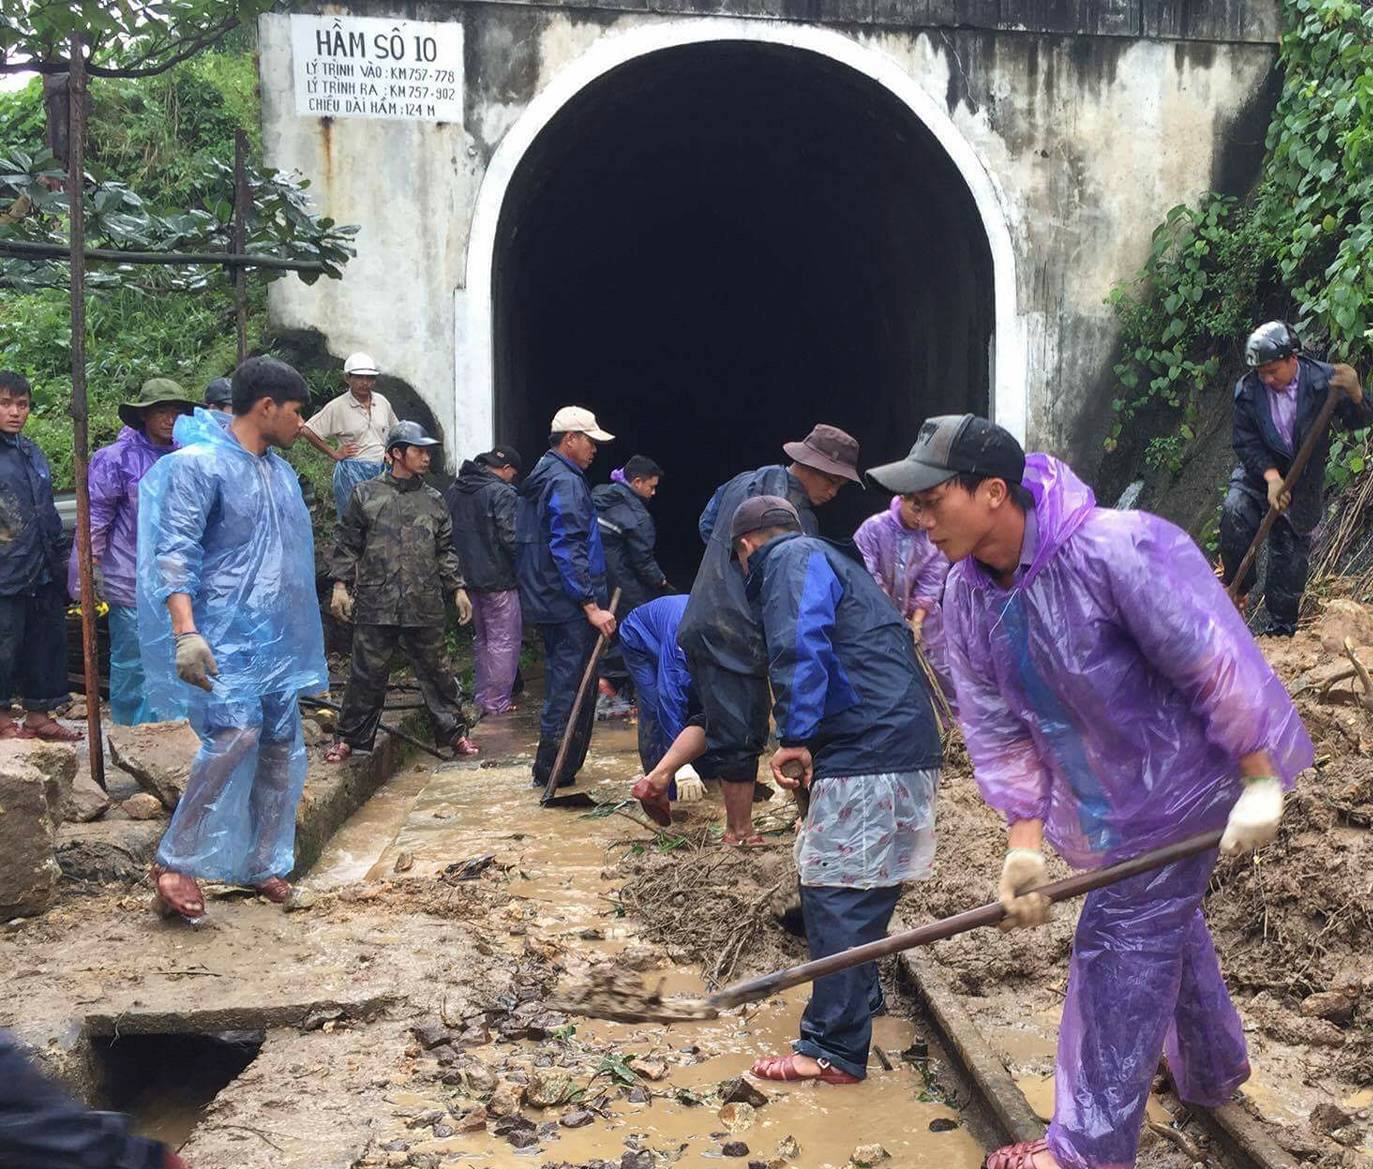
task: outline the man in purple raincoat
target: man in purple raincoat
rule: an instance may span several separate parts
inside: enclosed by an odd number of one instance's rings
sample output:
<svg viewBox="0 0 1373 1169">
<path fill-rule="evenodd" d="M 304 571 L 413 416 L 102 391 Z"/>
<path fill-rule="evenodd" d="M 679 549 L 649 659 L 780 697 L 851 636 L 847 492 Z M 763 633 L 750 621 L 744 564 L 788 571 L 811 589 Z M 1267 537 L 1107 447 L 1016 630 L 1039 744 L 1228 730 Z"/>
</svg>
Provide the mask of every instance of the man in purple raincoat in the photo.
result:
<svg viewBox="0 0 1373 1169">
<path fill-rule="evenodd" d="M 893 602 L 911 627 L 944 691 L 952 698 L 952 682 L 947 671 L 941 613 L 941 600 L 950 565 L 948 559 L 932 543 L 921 527 L 912 495 L 897 495 L 886 510 L 865 520 L 855 532 L 854 540 L 871 575 L 882 590 Z"/>
<path fill-rule="evenodd" d="M 1224 829 L 1221 850 L 1237 852 L 1266 844 L 1276 834 L 1285 790 L 1313 760 L 1312 745 L 1282 684 L 1270 669 L 1195 543 L 1180 529 L 1152 514 L 1097 508 L 1092 493 L 1065 464 L 1042 453 L 1027 457 L 1007 430 L 965 414 L 927 419 L 908 458 L 869 473 L 890 490 L 913 493 L 932 541 L 954 562 L 944 593 L 945 628 L 962 723 L 979 788 L 1009 822 L 1008 851 L 998 889 L 1010 929 L 1046 921 L 1044 838 L 1074 867 L 1092 869 L 1207 830 Z M 1208 1107 L 1225 1103 L 1250 1074 L 1240 1020 L 1228 996 L 1200 905 L 1217 855 L 1214 850 L 1096 891 L 1087 897 L 1077 928 L 1057 1053 L 1055 1111 L 1046 1140 L 1007 1147 L 987 1158 L 990 1169 L 1082 1169 L 1133 1164 L 1153 1073 L 1164 1051 L 1181 1100 Z"/>
<path fill-rule="evenodd" d="M 110 707 L 115 724 L 130 725 L 181 716 L 182 710 L 153 711 L 147 698 L 139 639 L 135 580 L 136 576 L 139 485 L 145 473 L 164 455 L 174 450 L 172 431 L 177 418 L 191 413 L 195 405 L 180 385 L 170 378 L 155 377 L 144 382 L 138 398 L 121 404 L 118 411 L 125 425 L 114 443 L 95 452 L 89 466 L 92 557 L 98 576 L 98 594 L 109 604 L 110 658 Z M 76 547 L 74 543 L 68 566 L 68 595 L 80 597 Z"/>
</svg>

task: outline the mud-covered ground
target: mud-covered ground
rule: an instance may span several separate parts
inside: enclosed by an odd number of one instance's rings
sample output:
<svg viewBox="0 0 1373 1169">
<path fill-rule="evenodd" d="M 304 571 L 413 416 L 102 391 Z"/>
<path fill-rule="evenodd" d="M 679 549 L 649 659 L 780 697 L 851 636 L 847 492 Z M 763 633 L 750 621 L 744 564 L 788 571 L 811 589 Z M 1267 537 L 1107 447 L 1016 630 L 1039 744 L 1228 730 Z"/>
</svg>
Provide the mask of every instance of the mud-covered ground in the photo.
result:
<svg viewBox="0 0 1373 1169">
<path fill-rule="evenodd" d="M 1279 839 L 1257 856 L 1221 861 L 1206 908 L 1228 983 L 1243 1015 L 1254 1073 L 1241 1101 L 1271 1125 L 1276 1140 L 1299 1159 L 1327 1166 L 1366 1166 L 1373 1162 L 1373 845 L 1373 712 L 1359 706 L 1357 678 L 1324 689 L 1325 682 L 1351 667 L 1339 647 L 1348 624 L 1348 611 L 1291 639 L 1262 639 L 1263 648 L 1291 690 L 1317 749 L 1316 767 L 1304 774 L 1288 803 Z M 936 944 L 927 953 L 1044 1118 L 1052 1111 L 1053 1054 L 1078 908 L 1065 904 L 1044 930 L 1007 934 L 984 930 Z M 1005 847 L 1004 824 L 980 799 L 960 742 L 949 745 L 938 810 L 939 849 L 934 877 L 908 891 L 898 912 L 908 925 L 946 916 L 991 900 Z M 753 974 L 799 958 L 801 949 L 777 916 L 756 911 L 761 902 L 782 911 L 795 876 L 780 837 L 777 844 L 754 855 L 699 853 L 686 858 L 700 875 L 723 888 L 732 919 L 743 915 L 756 924 L 732 958 L 735 976 Z M 681 857 L 668 853 L 626 858 L 632 878 L 621 895 L 628 905 L 660 900 L 665 888 L 675 912 L 658 916 L 653 935 L 687 954 L 731 938 L 713 907 L 692 901 Z M 1161 1077 L 1142 1144 L 1140 1164 L 1160 1169 L 1189 1165 L 1209 1148 Z M 1067 867 L 1053 859 L 1051 876 L 1066 875 Z M 1373 666 L 1373 650 L 1358 650 L 1362 662 Z"/>
</svg>

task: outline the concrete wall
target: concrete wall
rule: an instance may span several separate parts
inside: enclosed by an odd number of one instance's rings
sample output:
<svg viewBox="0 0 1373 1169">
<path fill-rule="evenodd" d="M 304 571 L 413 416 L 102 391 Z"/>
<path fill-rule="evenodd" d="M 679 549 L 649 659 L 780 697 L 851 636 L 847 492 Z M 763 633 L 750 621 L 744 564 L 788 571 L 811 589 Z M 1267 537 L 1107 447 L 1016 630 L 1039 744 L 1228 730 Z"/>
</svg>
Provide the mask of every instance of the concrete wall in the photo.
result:
<svg viewBox="0 0 1373 1169">
<path fill-rule="evenodd" d="M 919 98 L 941 140 L 967 155 L 985 191 L 990 234 L 1008 240 L 1005 296 L 998 296 L 996 408 L 1036 446 L 1068 454 L 1092 469 L 1108 412 L 1115 329 L 1106 294 L 1142 262 L 1154 227 L 1169 208 L 1212 188 L 1237 189 L 1253 178 L 1272 101 L 1276 4 L 1078 3 L 1080 27 L 1104 27 L 1103 10 L 1130 13 L 1110 26 L 1118 35 L 1066 35 L 1017 29 L 995 4 L 967 5 L 987 27 L 917 27 L 937 5 L 923 3 L 903 28 L 883 23 L 884 0 L 861 0 L 842 28 L 776 20 L 521 4 L 357 3 L 311 10 L 463 22 L 465 35 L 465 125 L 297 117 L 293 108 L 288 17 L 274 14 L 260 18 L 264 137 L 270 164 L 304 171 L 323 210 L 339 221 L 359 224 L 358 255 L 340 282 L 275 281 L 270 295 L 273 320 L 279 327 L 319 329 L 337 356 L 363 347 L 422 395 L 446 429 L 449 454 L 468 454 L 489 441 L 489 363 L 482 369 L 483 321 L 490 308 L 486 271 L 468 247 L 485 171 L 504 141 L 541 94 L 563 87 L 592 58 L 614 61 L 621 47 L 666 42 L 677 36 L 732 38 L 842 38 L 849 62 L 876 78 L 895 76 Z M 1014 5 L 1021 26 L 1047 27 L 1059 4 Z M 1210 25 L 1192 11 L 1210 8 Z M 474 271 L 483 287 L 467 287 Z"/>
</svg>

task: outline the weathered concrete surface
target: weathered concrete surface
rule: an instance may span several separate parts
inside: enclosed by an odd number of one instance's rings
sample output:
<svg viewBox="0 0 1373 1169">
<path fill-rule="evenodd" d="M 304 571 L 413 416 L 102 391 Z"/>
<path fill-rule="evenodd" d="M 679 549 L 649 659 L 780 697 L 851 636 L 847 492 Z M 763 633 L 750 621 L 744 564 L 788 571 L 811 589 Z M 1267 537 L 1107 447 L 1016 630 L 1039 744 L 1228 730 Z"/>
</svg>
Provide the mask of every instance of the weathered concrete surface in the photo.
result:
<svg viewBox="0 0 1373 1169">
<path fill-rule="evenodd" d="M 55 836 L 76 769 L 75 752 L 70 745 L 11 740 L 0 744 L 0 919 L 41 913 L 50 904 L 60 873 L 53 855 Z"/>
<path fill-rule="evenodd" d="M 184 792 L 191 765 L 200 746 L 200 740 L 186 719 L 132 726 L 109 726 L 108 743 L 114 761 L 135 778 L 144 790 L 157 798 L 167 810 L 173 810 Z"/>
<path fill-rule="evenodd" d="M 63 811 L 63 820 L 67 823 L 87 823 L 99 819 L 111 806 L 111 796 L 96 784 L 91 775 L 88 761 L 83 759 L 76 770 L 71 791 Z"/>
<path fill-rule="evenodd" d="M 166 824 L 161 821 L 135 821 L 123 818 L 64 825 L 55 842 L 55 856 L 64 877 L 71 881 L 101 884 L 134 884 L 145 877 Z"/>
<path fill-rule="evenodd" d="M 1209 189 L 1240 189 L 1253 178 L 1271 105 L 1277 3 L 1076 5 L 831 2 L 804 6 L 727 0 L 706 16 L 678 15 L 685 3 L 558 5 L 392 4 L 358 1 L 342 7 L 361 15 L 461 21 L 466 39 L 464 125 L 295 115 L 287 16 L 269 13 L 259 23 L 265 149 L 272 164 L 304 171 L 324 212 L 360 226 L 358 254 L 341 281 L 275 281 L 269 296 L 277 327 L 321 330 L 335 355 L 368 346 L 391 373 L 417 388 L 444 428 L 447 459 L 483 449 L 491 439 L 489 385 L 463 373 L 474 339 L 451 342 L 461 323 L 454 307 L 488 298 L 489 289 L 468 287 L 474 212 L 491 157 L 538 96 L 621 36 L 653 30 L 713 30 L 720 39 L 813 27 L 841 36 L 868 55 L 874 70 L 894 66 L 940 109 L 993 187 L 1014 258 L 1014 312 L 996 321 L 1022 387 L 1029 443 L 1095 465 L 1109 409 L 1107 386 L 1117 330 L 1105 295 L 1136 270 L 1164 213 Z M 892 439 L 892 456 L 910 440 L 902 434 Z M 402 187 L 377 178 L 404 173 Z"/>
</svg>

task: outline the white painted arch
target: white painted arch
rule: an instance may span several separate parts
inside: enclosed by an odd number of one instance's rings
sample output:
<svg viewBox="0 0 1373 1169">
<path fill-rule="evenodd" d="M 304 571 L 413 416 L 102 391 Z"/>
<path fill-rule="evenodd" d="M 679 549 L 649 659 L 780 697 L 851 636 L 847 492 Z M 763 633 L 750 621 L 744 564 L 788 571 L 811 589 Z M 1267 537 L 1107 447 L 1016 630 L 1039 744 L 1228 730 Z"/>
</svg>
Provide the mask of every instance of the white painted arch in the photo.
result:
<svg viewBox="0 0 1373 1169">
<path fill-rule="evenodd" d="M 681 46 L 713 42 L 762 42 L 811 52 L 850 67 L 888 90 L 934 135 L 962 175 L 982 219 L 992 257 L 994 322 L 991 360 L 991 402 L 994 418 L 1024 442 L 1027 419 L 1027 357 L 1024 332 L 1017 311 L 1015 256 L 1005 208 L 996 184 L 943 107 L 891 57 L 831 29 L 771 21 L 720 17 L 697 17 L 686 20 L 670 20 L 609 32 L 552 78 L 500 140 L 483 177 L 469 235 L 464 286 L 457 290 L 455 307 L 456 379 L 452 428 L 454 454 L 464 457 L 488 448 L 494 441 L 494 265 L 501 211 L 510 183 L 535 139 L 580 90 L 622 65 L 651 53 Z"/>
</svg>

